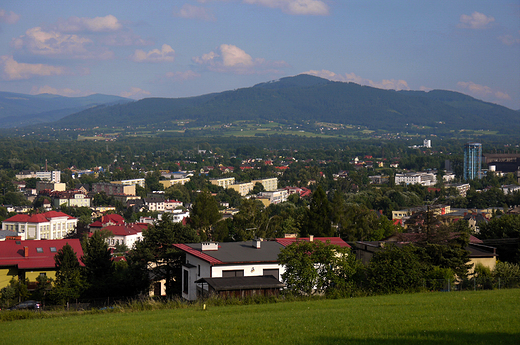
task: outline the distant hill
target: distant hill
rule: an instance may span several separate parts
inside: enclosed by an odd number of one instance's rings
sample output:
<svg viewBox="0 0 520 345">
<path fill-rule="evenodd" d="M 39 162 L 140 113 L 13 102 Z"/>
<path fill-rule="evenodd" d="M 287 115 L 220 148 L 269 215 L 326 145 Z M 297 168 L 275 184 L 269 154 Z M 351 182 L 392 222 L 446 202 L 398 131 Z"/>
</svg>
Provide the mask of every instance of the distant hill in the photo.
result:
<svg viewBox="0 0 520 345">
<path fill-rule="evenodd" d="M 53 124 L 60 127 L 129 126 L 155 125 L 167 128 L 176 120 L 190 119 L 198 124 L 226 123 L 241 120 L 268 120 L 293 123 L 300 123 L 304 121 L 315 121 L 359 125 L 366 126 L 373 129 L 401 130 L 406 126 L 412 124 L 419 126 L 438 127 L 445 129 L 483 129 L 511 133 L 520 130 L 520 116 L 519 112 L 498 105 L 485 102 L 457 92 L 437 90 L 427 92 L 419 91 L 398 91 L 378 89 L 353 83 L 335 82 L 309 75 L 299 75 L 270 82 L 258 84 L 252 87 L 188 98 L 169 99 L 165 98 L 149 98 L 130 103 L 109 106 L 105 105 L 87 109 L 80 112 L 63 118 Z"/>
<path fill-rule="evenodd" d="M 55 121 L 71 114 L 77 113 L 90 107 L 105 104 L 119 104 L 131 102 L 132 100 L 122 97 L 99 94 L 95 94 L 83 97 L 67 97 L 49 94 L 30 95 L 7 92 L 0 92 L 0 128 L 17 127 Z"/>
</svg>

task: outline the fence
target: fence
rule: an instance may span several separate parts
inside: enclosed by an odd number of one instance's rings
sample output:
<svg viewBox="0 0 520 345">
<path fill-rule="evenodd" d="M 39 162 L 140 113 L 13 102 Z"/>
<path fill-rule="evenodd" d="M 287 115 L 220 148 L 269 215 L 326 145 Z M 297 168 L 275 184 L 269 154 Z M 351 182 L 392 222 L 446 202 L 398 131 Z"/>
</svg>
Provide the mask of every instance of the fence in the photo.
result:
<svg viewBox="0 0 520 345">
<path fill-rule="evenodd" d="M 462 280 L 440 279 L 433 279 L 423 280 L 423 288 L 430 291 L 455 291 L 484 290 L 501 289 L 520 288 L 520 278 L 496 277 L 473 277 Z"/>
</svg>

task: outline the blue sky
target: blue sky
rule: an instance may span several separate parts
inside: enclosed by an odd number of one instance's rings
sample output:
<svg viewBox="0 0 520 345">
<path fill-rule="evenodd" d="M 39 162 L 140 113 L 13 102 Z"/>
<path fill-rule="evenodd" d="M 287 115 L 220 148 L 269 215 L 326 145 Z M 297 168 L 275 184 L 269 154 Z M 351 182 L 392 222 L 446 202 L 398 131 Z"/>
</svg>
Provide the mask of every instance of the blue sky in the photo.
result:
<svg viewBox="0 0 520 345">
<path fill-rule="evenodd" d="M 0 90 L 30 94 L 51 93 L 69 96 L 82 96 L 94 93 L 112 94 L 137 99 L 148 97 L 184 97 L 251 86 L 258 83 L 302 73 L 308 73 L 334 80 L 347 81 L 388 89 L 420 90 L 443 89 L 457 91 L 514 109 L 520 109 L 520 1 L 492 0 L 396 0 L 390 1 L 350 0 L 270 0 L 96 1 L 39 1 L 1 0 L 0 5 Z"/>
</svg>

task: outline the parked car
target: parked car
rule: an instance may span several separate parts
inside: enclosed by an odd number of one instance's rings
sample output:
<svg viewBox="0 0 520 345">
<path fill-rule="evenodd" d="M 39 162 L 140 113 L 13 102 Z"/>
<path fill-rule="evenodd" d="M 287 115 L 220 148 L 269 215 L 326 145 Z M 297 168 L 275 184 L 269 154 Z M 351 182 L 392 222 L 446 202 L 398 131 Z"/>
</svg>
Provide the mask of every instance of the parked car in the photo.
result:
<svg viewBox="0 0 520 345">
<path fill-rule="evenodd" d="M 32 300 L 29 300 L 22 302 L 8 309 L 11 310 L 39 310 L 41 307 L 41 302 L 39 301 Z"/>
</svg>

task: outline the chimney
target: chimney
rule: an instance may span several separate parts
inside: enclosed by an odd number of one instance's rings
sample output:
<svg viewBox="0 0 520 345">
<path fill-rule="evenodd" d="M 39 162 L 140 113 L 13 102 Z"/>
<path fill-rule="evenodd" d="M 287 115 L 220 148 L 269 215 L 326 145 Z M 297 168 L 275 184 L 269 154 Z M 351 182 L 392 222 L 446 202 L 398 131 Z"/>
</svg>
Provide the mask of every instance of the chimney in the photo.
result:
<svg viewBox="0 0 520 345">
<path fill-rule="evenodd" d="M 212 242 L 202 242 L 201 245 L 202 245 L 201 247 L 202 251 L 218 251 L 218 243 Z"/>
<path fill-rule="evenodd" d="M 310 235 L 309 238 L 309 242 L 313 242 L 314 238 L 314 235 Z"/>
<path fill-rule="evenodd" d="M 29 255 L 29 248 L 28 246 L 24 246 L 24 257 L 28 257 Z"/>
<path fill-rule="evenodd" d="M 261 247 L 262 238 L 256 238 L 258 239 L 253 239 L 252 242 L 252 247 L 258 249 L 262 248 Z"/>
</svg>

